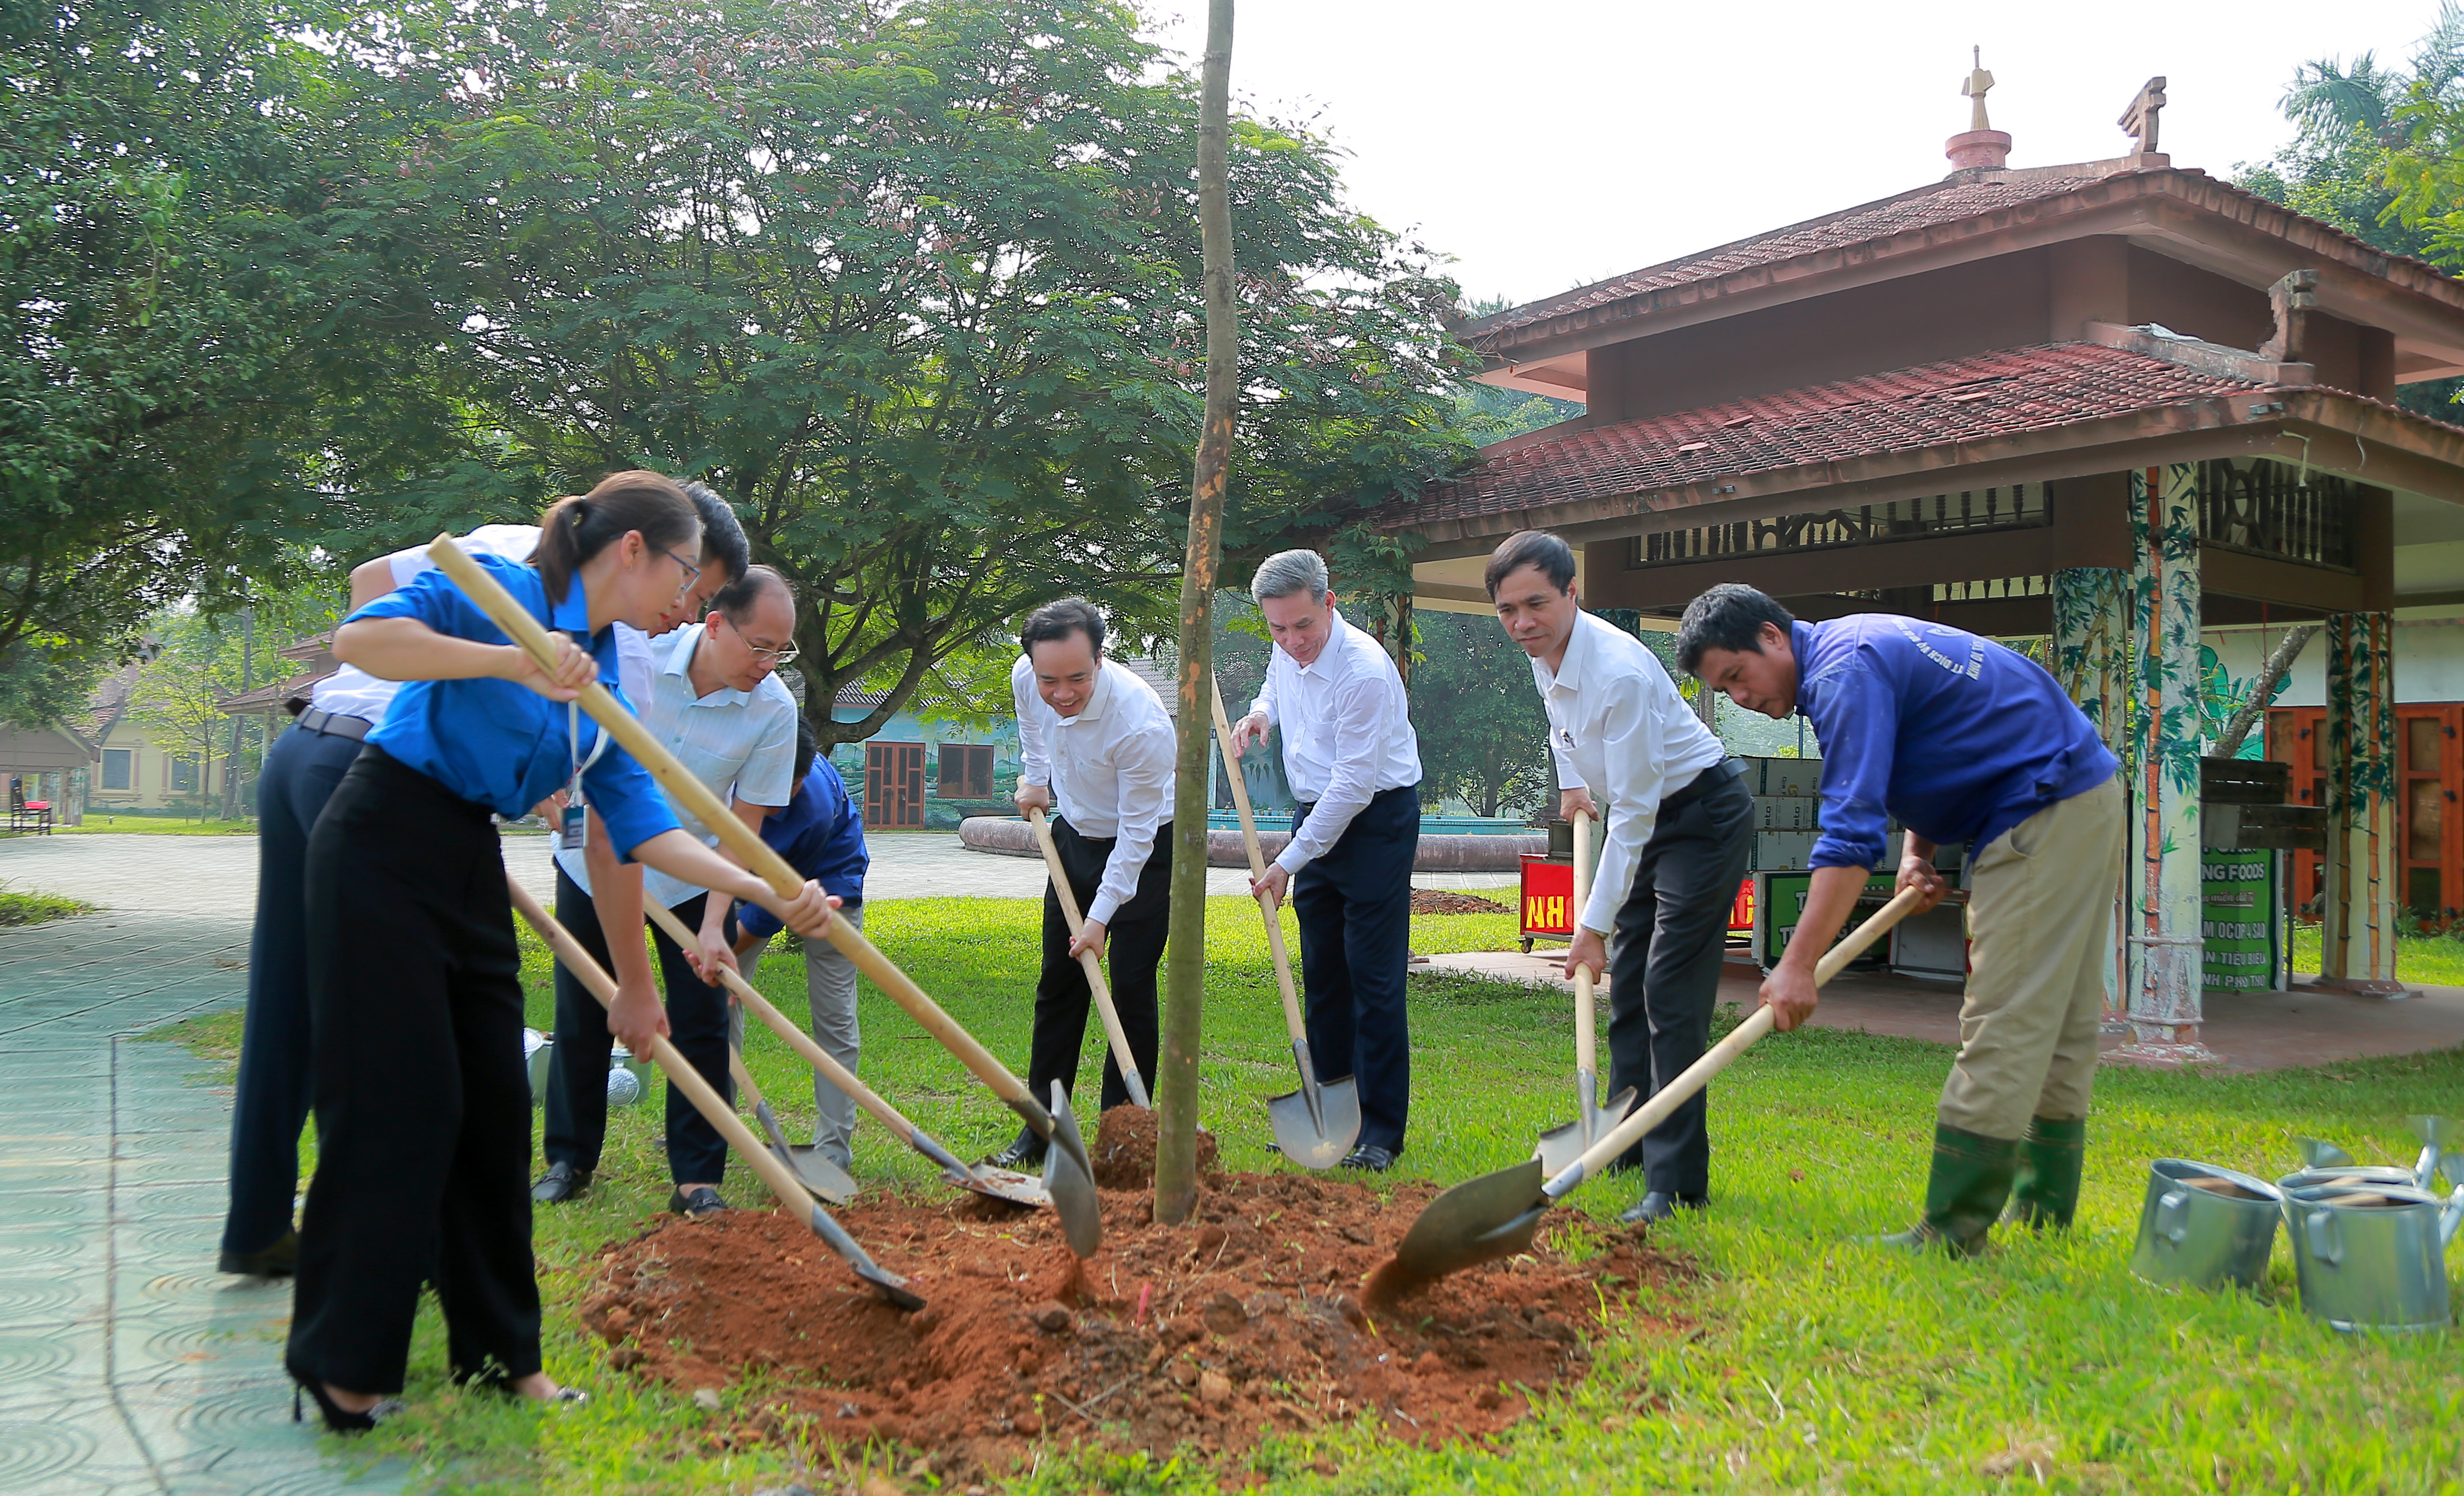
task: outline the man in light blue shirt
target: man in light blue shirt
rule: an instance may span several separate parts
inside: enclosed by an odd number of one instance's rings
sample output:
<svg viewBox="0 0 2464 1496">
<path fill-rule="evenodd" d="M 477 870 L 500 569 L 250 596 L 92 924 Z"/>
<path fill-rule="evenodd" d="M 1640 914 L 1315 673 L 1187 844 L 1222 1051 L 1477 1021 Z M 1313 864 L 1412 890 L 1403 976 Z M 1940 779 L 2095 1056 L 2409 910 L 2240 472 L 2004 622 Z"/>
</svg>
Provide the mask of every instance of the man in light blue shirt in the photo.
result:
<svg viewBox="0 0 2464 1496">
<path fill-rule="evenodd" d="M 769 567 L 754 566 L 715 599 L 709 620 L 655 642 L 651 697 L 639 712 L 645 725 L 706 785 L 755 828 L 792 797 L 798 713 L 793 697 L 772 672 L 793 656 L 794 597 L 784 579 Z M 647 957 L 638 939 L 608 940 L 605 931 L 639 929 L 643 898 L 655 899 L 700 936 L 690 954 L 654 930 L 673 1044 L 721 1096 L 731 1097 L 728 998 L 715 980 L 719 965 L 736 965 L 730 903 L 661 873 L 621 870 L 616 887 L 596 887 L 579 850 L 559 851 L 557 918 L 622 981 L 629 964 L 647 980 Z M 540 1204 L 565 1201 L 585 1187 L 599 1161 L 605 1129 L 605 1074 L 613 1042 L 600 1003 L 561 965 L 557 973 L 557 1019 L 541 1145 L 549 1166 L 532 1194 Z M 727 1147 L 716 1132 L 671 1083 L 665 1115 L 667 1151 L 675 1186 L 669 1209 L 698 1221 L 725 1207 L 716 1188 L 723 1178 Z M 735 862 L 711 830 L 679 810 L 681 828 Z"/>
</svg>

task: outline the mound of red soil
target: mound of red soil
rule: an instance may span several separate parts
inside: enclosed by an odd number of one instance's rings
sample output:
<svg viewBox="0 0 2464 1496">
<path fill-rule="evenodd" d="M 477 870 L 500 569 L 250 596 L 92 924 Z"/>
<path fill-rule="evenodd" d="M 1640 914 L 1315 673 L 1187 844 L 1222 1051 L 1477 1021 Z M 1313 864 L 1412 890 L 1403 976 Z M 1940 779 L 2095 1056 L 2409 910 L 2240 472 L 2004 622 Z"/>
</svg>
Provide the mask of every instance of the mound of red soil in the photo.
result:
<svg viewBox="0 0 2464 1496">
<path fill-rule="evenodd" d="M 1546 1236 L 1530 1255 L 1458 1274 L 1411 1298 L 1401 1315 L 1373 1320 L 1357 1304 L 1359 1284 L 1436 1190 L 1407 1183 L 1384 1202 L 1366 1185 L 1296 1175 L 1213 1177 L 1193 1222 L 1155 1225 L 1146 1195 L 1108 1194 L 1103 1250 L 1084 1265 L 1069 1255 L 1049 1212 L 1022 1213 L 961 1194 L 917 1202 L 884 1196 L 839 1213 L 848 1229 L 929 1303 L 920 1313 L 901 1314 L 858 1281 L 793 1217 L 737 1210 L 698 1225 L 673 1221 L 605 1252 L 581 1313 L 613 1346 L 615 1364 L 681 1388 L 717 1387 L 762 1373 L 758 1406 L 720 1437 L 732 1443 L 886 1441 L 930 1450 L 943 1474 L 1009 1468 L 1042 1440 L 1163 1451 L 1186 1444 L 1208 1456 L 1245 1448 L 1269 1430 L 1300 1430 L 1374 1412 L 1396 1436 L 1427 1443 L 1492 1436 L 1525 1413 L 1529 1393 L 1581 1377 L 1590 1364 L 1584 1339 L 1603 1302 L 1628 1302 L 1638 1282 L 1683 1275 L 1685 1267 L 1620 1233 L 1577 1264 Z"/>
<path fill-rule="evenodd" d="M 1104 1112 L 1089 1155 L 1095 1181 L 1104 1190 L 1145 1190 L 1153 1187 L 1159 1134 L 1157 1114 L 1152 1111 L 1123 1104 Z M 1212 1172 L 1217 1166 L 1219 1145 L 1214 1135 L 1201 1130 L 1197 1135 L 1197 1156 L 1200 1172 Z"/>
<path fill-rule="evenodd" d="M 1514 912 L 1508 907 L 1490 900 L 1473 895 L 1436 890 L 1415 890 L 1411 895 L 1411 913 L 1438 914 L 1503 913 Z"/>
</svg>

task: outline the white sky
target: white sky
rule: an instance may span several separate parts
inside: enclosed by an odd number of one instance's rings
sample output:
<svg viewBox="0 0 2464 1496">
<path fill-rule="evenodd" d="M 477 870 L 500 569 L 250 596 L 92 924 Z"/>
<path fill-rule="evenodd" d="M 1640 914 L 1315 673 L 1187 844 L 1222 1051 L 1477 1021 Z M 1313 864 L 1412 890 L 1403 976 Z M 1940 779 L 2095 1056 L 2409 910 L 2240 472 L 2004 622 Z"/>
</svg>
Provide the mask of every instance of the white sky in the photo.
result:
<svg viewBox="0 0 2464 1496">
<path fill-rule="evenodd" d="M 2277 105 L 2298 62 L 2375 49 L 2382 62 L 2402 64 L 2435 17 L 2435 0 L 2346 0 L 2325 7 L 2271 0 L 2227 5 L 2158 0 L 1953 5 L 1916 0 L 1852 6 L 1788 0 L 1701 0 L 1680 7 L 1640 0 L 1239 0 L 1232 75 L 1236 99 L 1276 116 L 1309 118 L 1349 156 L 1344 174 L 1355 208 L 1449 256 L 1467 296 L 1527 300 L 1933 181 L 1949 170 L 1942 142 L 1969 126 L 1969 102 L 1959 95 L 1975 43 L 1997 81 L 1988 99 L 1993 127 L 2013 135 L 2014 168 L 2120 156 L 2129 143 L 2113 122 L 2149 76 L 2169 79 L 2159 144 L 2176 164 L 2223 177 L 2275 153 L 2292 134 Z M 1196 61 L 1203 44 L 1204 0 L 1151 0 L 1164 41 Z"/>
</svg>

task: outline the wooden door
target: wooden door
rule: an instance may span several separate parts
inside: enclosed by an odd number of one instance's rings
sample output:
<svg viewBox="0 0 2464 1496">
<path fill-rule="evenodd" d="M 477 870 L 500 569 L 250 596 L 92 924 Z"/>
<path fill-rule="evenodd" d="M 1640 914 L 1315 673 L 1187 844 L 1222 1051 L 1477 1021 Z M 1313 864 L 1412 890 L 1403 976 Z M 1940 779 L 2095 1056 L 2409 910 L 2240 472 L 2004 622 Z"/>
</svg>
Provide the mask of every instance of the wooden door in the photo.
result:
<svg viewBox="0 0 2464 1496">
<path fill-rule="evenodd" d="M 868 826 L 885 829 L 917 829 L 925 825 L 924 790 L 926 748 L 922 742 L 867 741 L 864 818 Z"/>
<path fill-rule="evenodd" d="M 2307 806 L 2325 805 L 2325 785 L 2322 762 L 2323 707 L 2271 709 L 2267 715 L 2267 757 L 2290 765 L 2292 803 Z M 2296 908 L 2304 915 L 2313 917 L 2323 909 L 2323 867 L 2319 852 L 2303 849 L 2293 853 L 2292 895 Z"/>
<path fill-rule="evenodd" d="M 2457 795 L 2464 780 L 2464 705 L 2399 705 L 2396 713 L 2397 902 L 2428 918 L 2464 908 L 2464 814 L 2459 814 Z M 2294 803 L 2318 806 L 2325 805 L 2323 708 L 2277 709 L 2269 713 L 2268 757 L 2290 764 Z M 2323 891 L 2323 869 L 2319 853 L 2301 850 L 2294 855 L 2294 889 L 2299 907 L 2307 914 Z"/>
</svg>

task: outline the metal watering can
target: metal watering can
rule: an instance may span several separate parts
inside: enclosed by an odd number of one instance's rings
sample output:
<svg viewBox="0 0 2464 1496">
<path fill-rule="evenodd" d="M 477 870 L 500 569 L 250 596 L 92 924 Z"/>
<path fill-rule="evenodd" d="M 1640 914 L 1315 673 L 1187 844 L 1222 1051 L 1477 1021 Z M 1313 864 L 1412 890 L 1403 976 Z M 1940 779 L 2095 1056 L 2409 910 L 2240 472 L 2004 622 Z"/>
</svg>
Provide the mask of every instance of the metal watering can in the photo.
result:
<svg viewBox="0 0 2464 1496">
<path fill-rule="evenodd" d="M 2411 1331 L 2446 1329 L 2452 1320 L 2443 1251 L 2464 1221 L 2464 1155 L 2444 1159 L 2445 1173 L 2460 1186 L 2444 1201 L 2429 1191 L 2401 1184 L 2321 1183 L 2284 1191 L 2283 1208 L 2304 1309 L 2341 1331 L 2369 1330 Z"/>
<path fill-rule="evenodd" d="M 2212 1287 L 2231 1282 L 2246 1288 L 2255 1287 L 2266 1269 L 2283 1206 L 2279 1191 L 2260 1179 L 2227 1168 L 2182 1159 L 2159 1158 L 2152 1163 L 2131 1270 L 2149 1282 Z"/>
<path fill-rule="evenodd" d="M 2368 1187 L 2390 1185 L 2431 1189 L 2435 1177 L 2393 1165 L 2363 1165 L 2338 1145 L 2303 1135 L 2295 1140 L 2305 1166 L 2277 1179 L 2277 1188 L 2282 1191 L 2336 1184 Z"/>
<path fill-rule="evenodd" d="M 638 1103 L 649 1091 L 651 1065 L 636 1059 L 620 1044 L 612 1049 L 607 1084 L 607 1103 L 611 1106 L 630 1106 Z M 525 1028 L 524 1033 L 525 1067 L 533 1107 L 543 1105 L 547 1089 L 549 1068 L 555 1044 L 554 1036 Z"/>
</svg>

